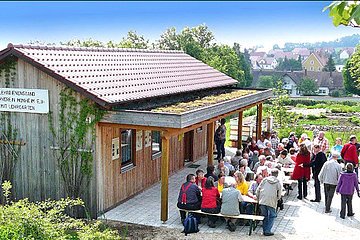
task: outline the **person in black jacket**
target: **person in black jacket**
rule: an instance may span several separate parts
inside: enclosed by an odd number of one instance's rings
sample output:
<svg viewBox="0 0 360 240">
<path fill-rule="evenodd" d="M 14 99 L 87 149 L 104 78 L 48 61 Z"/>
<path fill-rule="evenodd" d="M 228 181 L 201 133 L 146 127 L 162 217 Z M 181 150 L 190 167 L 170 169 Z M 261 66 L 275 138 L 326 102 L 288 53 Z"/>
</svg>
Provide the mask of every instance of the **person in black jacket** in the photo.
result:
<svg viewBox="0 0 360 240">
<path fill-rule="evenodd" d="M 195 183 L 195 175 L 193 174 L 188 174 L 186 178 L 186 182 L 181 186 L 179 194 L 177 206 L 179 209 L 192 210 L 200 210 L 201 208 L 201 193 L 199 188 Z M 186 217 L 186 212 L 180 210 L 181 222 L 183 223 Z"/>
<path fill-rule="evenodd" d="M 309 200 L 312 202 L 320 202 L 321 198 L 321 195 L 320 182 L 318 177 L 321 170 L 324 164 L 327 160 L 327 158 L 325 154 L 321 151 L 320 150 L 320 146 L 316 144 L 314 146 L 313 153 L 312 155 L 310 164 L 306 165 L 304 163 L 304 167 L 312 167 L 312 170 L 314 179 L 315 195 L 315 199 Z"/>
</svg>

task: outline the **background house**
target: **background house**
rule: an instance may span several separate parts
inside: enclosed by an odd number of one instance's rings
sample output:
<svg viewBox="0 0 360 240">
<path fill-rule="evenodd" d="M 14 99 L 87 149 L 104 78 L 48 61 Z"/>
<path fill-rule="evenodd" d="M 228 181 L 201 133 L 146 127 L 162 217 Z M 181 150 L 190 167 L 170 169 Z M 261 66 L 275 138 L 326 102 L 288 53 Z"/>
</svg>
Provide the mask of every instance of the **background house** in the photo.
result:
<svg viewBox="0 0 360 240">
<path fill-rule="evenodd" d="M 253 82 L 252 86 L 258 86 L 258 83 L 261 76 L 274 76 L 275 79 L 282 79 L 283 83 L 283 89 L 287 90 L 288 94 L 292 97 L 297 97 L 302 95 L 298 88 L 299 85 L 304 78 L 309 78 L 314 80 L 318 86 L 318 95 L 322 95 L 324 96 L 329 95 L 332 91 L 344 89 L 343 82 L 343 77 L 341 72 L 329 72 L 307 71 L 308 70 L 300 71 L 287 72 L 283 71 L 274 71 L 256 70 L 252 70 L 253 78 Z"/>
<path fill-rule="evenodd" d="M 322 70 L 326 64 L 328 59 L 327 60 L 326 56 L 313 52 L 302 62 L 302 65 L 304 70 L 313 71 L 322 71 Z"/>
<path fill-rule="evenodd" d="M 340 54 L 339 58 L 345 60 L 343 59 L 347 59 L 354 53 L 355 49 L 356 48 L 347 48 L 343 49 L 340 53 Z"/>
</svg>

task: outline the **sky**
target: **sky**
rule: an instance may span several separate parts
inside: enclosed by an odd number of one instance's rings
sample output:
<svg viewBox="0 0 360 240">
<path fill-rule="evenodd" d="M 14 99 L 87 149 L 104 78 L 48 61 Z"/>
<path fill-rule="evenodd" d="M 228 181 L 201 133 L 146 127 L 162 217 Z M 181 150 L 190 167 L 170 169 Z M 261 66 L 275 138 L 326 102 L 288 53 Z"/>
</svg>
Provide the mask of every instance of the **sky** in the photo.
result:
<svg viewBox="0 0 360 240">
<path fill-rule="evenodd" d="M 233 45 L 234 41 L 245 47 L 251 47 L 257 45 L 262 45 L 266 48 L 270 48 L 276 43 L 281 46 L 286 42 L 307 42 L 328 41 L 360 32 L 359 29 L 348 27 L 334 27 L 327 12 L 321 12 L 325 6 L 329 5 L 330 1 L 308 2 L 281 2 L 265 1 L 261 2 L 245 1 L 236 2 L 208 1 L 186 1 L 182 2 L 168 1 L 148 2 L 150 1 L 124 2 L 119 1 L 97 2 L 0 2 L 0 49 L 6 48 L 8 43 L 21 44 L 27 44 L 32 41 L 37 41 L 57 44 L 74 39 L 86 40 L 90 38 L 105 42 L 112 41 L 119 42 L 131 29 L 154 43 L 167 28 L 174 27 L 180 32 L 184 27 L 193 27 L 205 23 L 214 34 L 216 43 Z"/>
</svg>

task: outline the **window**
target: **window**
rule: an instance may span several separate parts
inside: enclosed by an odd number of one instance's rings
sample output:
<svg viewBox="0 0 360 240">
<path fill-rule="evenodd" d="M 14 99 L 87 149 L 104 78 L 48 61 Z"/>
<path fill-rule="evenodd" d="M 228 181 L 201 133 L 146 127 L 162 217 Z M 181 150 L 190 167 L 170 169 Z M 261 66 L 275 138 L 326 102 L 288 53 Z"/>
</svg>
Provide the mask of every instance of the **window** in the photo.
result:
<svg viewBox="0 0 360 240">
<path fill-rule="evenodd" d="M 121 162 L 122 166 L 125 165 L 127 165 L 133 163 L 133 153 L 134 139 L 133 135 L 135 131 L 130 129 L 126 129 L 128 130 L 122 130 L 121 133 Z"/>
<path fill-rule="evenodd" d="M 311 66 L 310 69 L 310 71 L 313 71 L 314 69 L 315 68 Z"/>
<path fill-rule="evenodd" d="M 313 60 L 309 62 L 311 63 L 309 64 L 314 65 L 314 61 Z"/>
<path fill-rule="evenodd" d="M 153 159 L 157 158 L 161 156 L 161 147 L 162 149 L 161 142 L 161 136 L 160 131 L 152 131 L 152 140 L 151 144 L 152 148 L 152 157 Z"/>
<path fill-rule="evenodd" d="M 320 69 L 322 68 L 318 67 L 318 71 L 322 70 Z"/>
</svg>

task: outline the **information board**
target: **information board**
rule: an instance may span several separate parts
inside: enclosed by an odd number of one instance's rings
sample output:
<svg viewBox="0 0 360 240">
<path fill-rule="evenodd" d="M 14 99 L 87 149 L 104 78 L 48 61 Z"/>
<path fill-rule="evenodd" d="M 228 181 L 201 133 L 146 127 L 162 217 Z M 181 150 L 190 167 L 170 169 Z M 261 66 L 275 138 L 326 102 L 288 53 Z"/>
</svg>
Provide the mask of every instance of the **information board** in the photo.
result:
<svg viewBox="0 0 360 240">
<path fill-rule="evenodd" d="M 11 88 L 0 88 L 0 111 L 20 112 L 35 113 L 49 113 L 49 95 L 48 90 L 40 89 L 33 89 Z"/>
</svg>

